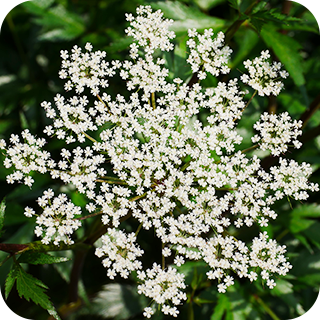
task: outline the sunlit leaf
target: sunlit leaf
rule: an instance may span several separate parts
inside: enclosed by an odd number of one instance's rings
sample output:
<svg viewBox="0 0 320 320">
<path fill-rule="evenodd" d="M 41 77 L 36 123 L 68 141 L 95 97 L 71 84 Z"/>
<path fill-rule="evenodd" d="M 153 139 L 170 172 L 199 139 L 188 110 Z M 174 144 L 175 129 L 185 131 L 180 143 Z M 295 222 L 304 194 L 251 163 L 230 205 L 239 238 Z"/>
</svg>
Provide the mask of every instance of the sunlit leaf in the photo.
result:
<svg viewBox="0 0 320 320">
<path fill-rule="evenodd" d="M 195 2 L 201 9 L 206 11 L 211 9 L 220 4 L 224 2 L 226 0 L 194 0 Z"/>
<path fill-rule="evenodd" d="M 7 276 L 7 277 L 5 281 L 5 298 L 7 299 L 13 287 L 17 277 L 18 271 L 17 265 L 15 264 L 14 264 Z"/>
<path fill-rule="evenodd" d="M 142 312 L 143 308 L 147 305 L 147 301 L 144 297 L 139 295 L 136 290 L 135 286 L 113 283 L 104 286 L 102 291 L 100 291 L 93 301 L 93 307 L 101 317 L 106 318 L 111 318 L 117 320 L 122 320 L 127 319 L 133 316 Z"/>
<path fill-rule="evenodd" d="M 2 230 L 4 225 L 5 211 L 6 208 L 5 199 L 3 199 L 0 204 L 0 236 L 1 236 L 3 232 Z"/>
<path fill-rule="evenodd" d="M 52 256 L 46 253 L 25 251 L 19 258 L 18 261 L 20 263 L 27 263 L 36 265 L 39 264 L 52 264 L 56 263 L 65 262 L 69 260 L 68 258 L 64 257 L 58 257 Z"/>
<path fill-rule="evenodd" d="M 170 1 L 162 2 L 159 1 L 151 4 L 154 9 L 161 9 L 166 17 L 166 18 L 170 18 L 175 20 L 171 28 L 170 29 L 176 32 L 185 32 L 189 29 L 196 28 L 194 29 L 202 30 L 206 28 L 212 28 L 216 32 L 226 28 L 228 23 L 224 20 L 219 18 L 209 16 L 194 8 L 189 7 L 179 2 L 174 2 Z"/>
</svg>

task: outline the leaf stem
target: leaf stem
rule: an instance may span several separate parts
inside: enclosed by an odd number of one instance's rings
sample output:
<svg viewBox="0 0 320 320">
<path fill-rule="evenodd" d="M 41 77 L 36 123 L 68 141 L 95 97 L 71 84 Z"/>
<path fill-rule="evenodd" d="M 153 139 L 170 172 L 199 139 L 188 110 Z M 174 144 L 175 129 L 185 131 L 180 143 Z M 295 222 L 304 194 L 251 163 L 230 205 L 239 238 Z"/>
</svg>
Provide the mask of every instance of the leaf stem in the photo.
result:
<svg viewBox="0 0 320 320">
<path fill-rule="evenodd" d="M 86 137 L 90 140 L 95 143 L 98 143 L 98 141 L 91 137 L 91 136 L 84 132 L 82 132 L 85 136 Z"/>
<path fill-rule="evenodd" d="M 257 144 L 255 145 L 254 145 L 248 148 L 241 151 L 243 153 L 245 153 L 255 149 L 260 145 Z"/>
<path fill-rule="evenodd" d="M 225 38 L 225 43 L 228 44 L 234 35 L 238 30 L 240 27 L 249 17 L 247 17 L 251 12 L 255 5 L 260 2 L 260 0 L 256 0 L 248 7 L 242 16 L 241 16 L 239 12 L 239 16 L 237 20 L 235 20 L 233 24 L 229 27 L 225 33 L 226 39 Z"/>
<path fill-rule="evenodd" d="M 273 320 L 280 320 L 280 319 L 271 309 L 259 296 L 255 295 L 254 296 L 255 299 L 262 307 L 270 316 Z"/>
</svg>

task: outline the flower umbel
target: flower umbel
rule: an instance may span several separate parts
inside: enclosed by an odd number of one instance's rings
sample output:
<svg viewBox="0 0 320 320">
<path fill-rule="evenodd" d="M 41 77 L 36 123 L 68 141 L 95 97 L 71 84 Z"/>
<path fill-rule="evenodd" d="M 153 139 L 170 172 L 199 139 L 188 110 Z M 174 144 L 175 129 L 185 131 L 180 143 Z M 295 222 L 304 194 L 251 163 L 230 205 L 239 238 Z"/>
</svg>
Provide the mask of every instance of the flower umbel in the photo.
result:
<svg viewBox="0 0 320 320">
<path fill-rule="evenodd" d="M 167 68 L 164 52 L 173 50 L 175 34 L 169 30 L 172 21 L 164 18 L 161 11 L 153 12 L 150 6 L 139 6 L 137 15 L 127 14 L 126 18 L 130 25 L 125 31 L 133 40 L 129 50 L 129 60 L 108 62 L 106 52 L 94 51 L 90 42 L 85 45 L 85 53 L 77 45 L 70 51 L 61 50 L 62 66 L 59 74 L 61 79 L 66 79 L 65 90 L 69 92 L 68 99 L 58 93 L 54 99 L 54 106 L 46 101 L 41 104 L 52 123 L 43 130 L 48 135 L 67 141 L 60 153 L 60 159 L 54 161 L 48 152 L 42 150 L 46 140 L 32 136 L 28 129 L 22 132 L 23 143 L 17 135 L 11 135 L 9 145 L 0 139 L 0 147 L 6 155 L 4 166 L 14 170 L 7 177 L 8 183 L 20 182 L 32 187 L 34 172 L 48 174 L 83 195 L 83 209 L 75 205 L 62 193 L 55 197 L 50 188 L 37 201 L 43 212 L 38 215 L 31 207 L 25 207 L 25 216 L 37 216 L 35 234 L 43 239 L 41 243 L 59 245 L 62 240 L 66 245 L 74 244 L 71 235 L 82 226 L 81 221 L 95 217 L 102 243 L 96 247 L 95 255 L 100 258 L 109 278 L 114 279 L 117 275 L 127 279 L 131 273 L 137 274 L 139 281 L 138 292 L 151 299 L 149 306 L 144 309 L 144 316 L 149 318 L 155 313 L 154 303 L 166 315 L 176 317 L 179 313 L 178 306 L 187 300 L 185 277 L 180 271 L 188 260 L 203 260 L 210 268 L 206 277 L 211 281 L 216 281 L 218 292 L 223 293 L 234 284 L 236 277 L 247 278 L 251 281 L 262 280 L 271 289 L 276 285 L 275 277 L 287 274 L 291 267 L 285 256 L 286 249 L 268 237 L 267 233 L 261 233 L 246 243 L 237 239 L 235 229 L 252 227 L 257 224 L 265 228 L 271 219 L 276 219 L 277 215 L 271 205 L 285 197 L 300 201 L 308 198 L 308 191 L 318 191 L 318 185 L 307 181 L 312 172 L 310 165 L 280 158 L 270 170 L 262 169 L 260 155 L 238 150 L 243 138 L 236 126 L 255 95 L 278 95 L 284 86 L 281 80 L 289 76 L 279 63 L 271 63 L 269 51 L 262 52 L 260 57 L 244 63 L 249 73 L 241 76 L 242 82 L 256 90 L 251 99 L 245 102 L 246 89 L 236 78 L 218 82 L 215 88 L 204 88 L 201 82 L 209 74 L 215 77 L 228 74 L 231 49 L 224 44 L 224 35 L 221 31 L 215 35 L 210 28 L 202 34 L 194 29 L 188 31 L 187 47 L 191 50 L 186 62 L 191 65 L 190 71 L 197 74 L 198 83 L 190 84 L 187 80 L 174 77 Z M 278 115 L 264 113 L 254 127 L 259 133 L 251 139 L 255 145 L 248 149 L 270 150 L 274 157 L 286 152 L 291 142 L 298 149 L 302 144 L 296 139 L 301 133 L 302 123 L 293 119 L 286 112 Z M 149 229 L 161 244 L 161 266 L 156 256 L 152 268 L 146 269 L 141 261 L 145 250 L 138 245 L 139 235 Z M 112 94 L 109 90 L 110 78 L 116 75 L 124 81 L 125 94 Z M 132 228 L 137 225 L 138 229 L 132 233 Z"/>
</svg>

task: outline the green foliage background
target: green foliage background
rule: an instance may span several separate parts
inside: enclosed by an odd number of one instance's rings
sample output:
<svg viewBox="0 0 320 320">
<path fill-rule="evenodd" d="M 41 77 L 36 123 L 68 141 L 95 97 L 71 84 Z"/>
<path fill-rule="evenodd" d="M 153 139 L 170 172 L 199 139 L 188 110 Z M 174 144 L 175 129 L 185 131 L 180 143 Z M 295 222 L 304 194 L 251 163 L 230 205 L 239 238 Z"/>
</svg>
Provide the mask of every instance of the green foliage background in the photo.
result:
<svg viewBox="0 0 320 320">
<path fill-rule="evenodd" d="M 227 41 L 233 52 L 231 63 L 232 73 L 222 80 L 239 76 L 242 69 L 241 61 L 254 57 L 267 48 L 272 52 L 273 59 L 281 61 L 290 74 L 285 84 L 286 89 L 277 99 L 256 97 L 244 115 L 239 125 L 239 129 L 244 137 L 242 148 L 250 147 L 250 138 L 253 134 L 252 125 L 263 111 L 276 112 L 288 111 L 293 118 L 304 120 L 303 137 L 304 146 L 298 151 L 291 150 L 288 156 L 300 162 L 306 161 L 312 164 L 314 172 L 310 180 L 320 183 L 320 93 L 320 42 L 318 26 L 312 14 L 299 4 L 287 1 L 217 0 L 146 1 L 139 0 L 33 0 L 20 5 L 10 12 L 3 23 L 0 36 L 0 138 L 8 138 L 11 133 L 19 133 L 26 128 L 40 137 L 47 120 L 39 105 L 43 100 L 52 101 L 55 94 L 63 91 L 63 82 L 58 77 L 61 49 L 70 49 L 76 44 L 83 47 L 86 42 L 91 42 L 96 50 L 106 50 L 109 59 L 121 59 L 127 56 L 128 41 L 124 33 L 126 12 L 134 12 L 137 5 L 150 3 L 154 9 L 162 9 L 166 17 L 174 19 L 173 30 L 177 33 L 175 53 L 166 56 L 167 64 L 172 72 L 171 77 L 178 76 L 186 80 L 188 76 L 185 60 L 186 29 L 194 27 L 198 29 L 211 28 L 215 31 L 227 31 Z M 206 280 L 205 274 L 207 267 L 201 262 L 188 262 L 181 269 L 187 276 L 189 301 L 181 309 L 181 319 L 242 320 L 274 320 L 295 318 L 305 313 L 313 304 L 318 294 L 320 282 L 320 208 L 318 195 L 313 193 L 305 204 L 282 201 L 274 208 L 279 217 L 267 227 L 269 235 L 288 247 L 288 255 L 293 268 L 289 275 L 278 280 L 276 288 L 271 291 L 258 282 L 252 284 L 239 278 L 226 294 L 217 294 L 216 284 Z M 136 294 L 136 280 L 109 282 L 99 259 L 94 256 L 94 249 L 90 249 L 82 259 L 83 267 L 77 279 L 79 298 L 73 299 L 74 285 L 72 267 L 79 262 L 74 251 L 51 252 L 51 258 L 44 254 L 30 257 L 21 255 L 16 265 L 9 259 L 0 267 L 0 282 L 2 290 L 8 274 L 7 287 L 14 287 L 6 300 L 11 309 L 21 316 L 37 320 L 48 319 L 48 313 L 39 306 L 49 309 L 54 305 L 62 319 L 72 320 L 95 319 L 142 319 L 142 310 L 148 301 Z M 0 153 L 0 199 L 6 197 L 6 213 L 0 208 L 0 230 L 3 223 L 2 243 L 24 244 L 36 240 L 33 235 L 35 220 L 24 217 L 23 210 L 26 205 L 33 206 L 36 198 L 48 187 L 68 193 L 76 205 L 84 206 L 83 197 L 46 176 L 37 177 L 33 190 L 21 185 L 7 185 L 5 181 L 6 172 L 2 164 L 3 157 Z M 142 245 L 147 253 L 146 265 L 151 264 L 154 258 L 152 254 L 159 245 L 152 232 L 144 232 L 142 236 Z M 249 241 L 260 229 L 256 227 L 237 232 L 237 237 Z M 51 141 L 47 147 L 53 155 L 64 145 L 61 141 Z M 124 88 L 116 82 L 109 88 L 115 94 Z M 267 157 L 262 161 L 265 168 L 270 167 L 275 159 Z M 206 87 L 214 86 L 218 80 L 212 77 L 205 81 Z M 42 293 L 37 299 L 33 292 L 48 293 L 51 301 L 44 299 Z M 9 254 L 0 251 L 0 260 L 4 260 Z M 166 318 L 160 314 L 155 314 L 154 319 L 158 320 Z M 33 301 L 20 300 L 19 295 Z M 83 231 L 79 230 L 77 235 L 80 239 Z M 13 285 L 17 278 L 17 290 Z"/>
</svg>

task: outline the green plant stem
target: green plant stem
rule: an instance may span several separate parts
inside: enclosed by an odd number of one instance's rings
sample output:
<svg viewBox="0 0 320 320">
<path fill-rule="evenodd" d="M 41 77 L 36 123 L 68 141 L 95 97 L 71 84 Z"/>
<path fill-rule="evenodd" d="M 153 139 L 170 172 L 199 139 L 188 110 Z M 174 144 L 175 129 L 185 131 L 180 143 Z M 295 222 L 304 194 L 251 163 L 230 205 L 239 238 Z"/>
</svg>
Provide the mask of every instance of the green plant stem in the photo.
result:
<svg viewBox="0 0 320 320">
<path fill-rule="evenodd" d="M 257 145 L 253 145 L 255 146 L 252 146 L 248 148 L 241 151 L 243 153 L 245 153 L 255 149 L 259 146 Z"/>
<path fill-rule="evenodd" d="M 301 115 L 300 119 L 303 123 L 302 128 L 304 128 L 305 127 L 307 123 L 315 112 L 320 108 L 320 93 L 313 101 L 310 105 L 308 109 Z"/>
<path fill-rule="evenodd" d="M 76 218 L 73 220 L 83 220 L 93 217 L 103 214 L 102 210 L 101 212 L 100 210 L 99 212 L 88 215 L 83 217 Z"/>
<path fill-rule="evenodd" d="M 94 181 L 102 183 L 114 184 L 127 185 L 127 183 L 123 181 L 119 180 L 120 181 L 113 180 L 115 181 L 110 180 L 112 181 L 108 180 L 98 179 Z"/>
<path fill-rule="evenodd" d="M 75 302 L 79 300 L 78 294 L 79 280 L 81 276 L 83 266 L 85 258 L 89 250 L 87 247 L 86 249 L 78 250 L 75 251 L 75 255 L 73 261 L 72 269 L 70 274 L 70 278 L 68 294 L 68 302 Z"/>
<path fill-rule="evenodd" d="M 154 91 L 152 94 L 151 92 L 151 104 L 154 111 L 156 107 L 155 95 Z"/>
<path fill-rule="evenodd" d="M 194 320 L 194 312 L 193 307 L 193 303 L 190 299 L 190 302 L 188 304 L 188 320 Z"/>
<path fill-rule="evenodd" d="M 239 13 L 239 18 L 229 27 L 225 33 L 226 39 L 225 38 L 225 43 L 228 44 L 234 35 L 238 30 L 243 23 L 249 18 L 245 16 L 249 15 L 252 11 L 252 9 L 261 1 L 259 0 L 255 0 L 257 1 L 253 1 L 253 3 L 249 6 L 248 7 L 242 16 Z"/>
<path fill-rule="evenodd" d="M 162 252 L 162 271 L 163 270 L 165 269 L 165 256 L 163 254 Z M 162 242 L 162 250 L 163 252 L 163 250 L 165 246 L 164 242 L 163 244 Z"/>
<path fill-rule="evenodd" d="M 255 299 L 262 307 L 270 316 L 273 320 L 280 320 L 280 319 L 270 308 L 259 296 L 255 295 L 254 296 Z"/>
<path fill-rule="evenodd" d="M 142 222 L 138 227 L 135 233 L 136 238 L 139 233 L 142 227 Z"/>
<path fill-rule="evenodd" d="M 257 93 L 257 90 L 256 90 L 251 97 L 244 108 L 242 109 L 241 113 L 243 113 L 245 109 L 246 109 L 253 99 Z"/>
<path fill-rule="evenodd" d="M 12 254 L 9 254 L 4 260 L 0 262 L 0 267 L 8 260 L 12 257 Z"/>
<path fill-rule="evenodd" d="M 90 140 L 95 143 L 97 143 L 97 140 L 96 140 L 87 134 L 88 133 L 82 132 L 85 136 L 86 137 Z"/>
</svg>

